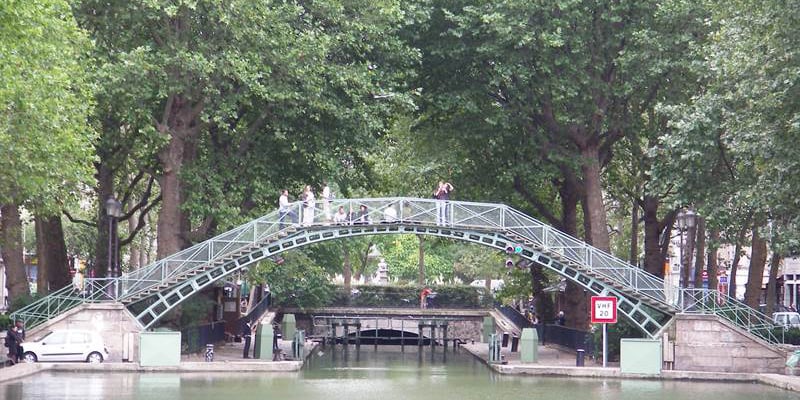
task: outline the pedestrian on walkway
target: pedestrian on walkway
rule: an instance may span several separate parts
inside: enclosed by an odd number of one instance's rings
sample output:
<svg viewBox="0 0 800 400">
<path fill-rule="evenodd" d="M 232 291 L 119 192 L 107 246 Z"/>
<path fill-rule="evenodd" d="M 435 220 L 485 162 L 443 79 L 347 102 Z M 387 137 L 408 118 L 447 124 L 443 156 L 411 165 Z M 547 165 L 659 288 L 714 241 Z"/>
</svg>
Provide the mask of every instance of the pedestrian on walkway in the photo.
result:
<svg viewBox="0 0 800 400">
<path fill-rule="evenodd" d="M 297 223 L 297 217 L 296 213 L 292 209 L 288 197 L 288 190 L 284 189 L 280 191 L 279 204 L 279 218 L 280 228 L 283 229 L 287 224 L 285 221 L 287 217 L 289 218 L 291 223 Z"/>
<path fill-rule="evenodd" d="M 252 329 L 251 322 L 249 318 L 245 318 L 243 322 L 242 329 L 242 335 L 244 342 L 243 354 L 243 358 L 247 359 L 250 358 L 249 353 L 251 343 L 252 333 Z"/>
<path fill-rule="evenodd" d="M 308 226 L 313 225 L 314 221 L 314 215 L 316 202 L 314 193 L 312 190 L 310 185 L 306 185 L 303 195 L 303 225 Z"/>
<path fill-rule="evenodd" d="M 327 182 L 323 181 L 323 188 L 321 193 L 321 197 L 323 202 L 323 211 L 325 222 L 330 222 L 332 217 L 331 212 L 331 203 L 333 199 L 333 194 L 328 186 Z"/>
<path fill-rule="evenodd" d="M 452 192 L 454 188 L 452 184 L 440 180 L 434 194 L 434 198 L 436 199 L 437 217 L 437 223 L 440 225 L 445 225 L 448 223 L 449 213 L 449 206 L 450 192 Z"/>
<path fill-rule="evenodd" d="M 21 354 L 20 354 L 22 339 L 19 334 L 17 326 L 16 324 L 7 329 L 4 345 L 8 348 L 7 357 L 10 363 L 14 364 L 18 363 L 21 358 Z"/>
</svg>

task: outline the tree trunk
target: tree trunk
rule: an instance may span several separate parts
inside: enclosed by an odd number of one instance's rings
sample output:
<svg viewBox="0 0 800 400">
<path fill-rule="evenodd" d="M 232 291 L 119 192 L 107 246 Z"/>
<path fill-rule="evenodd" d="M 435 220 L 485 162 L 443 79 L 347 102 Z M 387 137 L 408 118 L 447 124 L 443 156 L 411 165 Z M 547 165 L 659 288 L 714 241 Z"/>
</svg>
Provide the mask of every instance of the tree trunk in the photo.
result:
<svg viewBox="0 0 800 400">
<path fill-rule="evenodd" d="M 609 252 L 610 248 L 610 242 L 607 225 L 607 218 L 603 198 L 601 175 L 601 168 L 599 158 L 599 150 L 597 144 L 589 144 L 582 149 L 582 164 L 581 168 L 583 177 L 584 200 L 586 213 L 583 218 L 588 219 L 588 225 L 589 231 L 586 232 L 586 238 L 588 243 L 601 250 Z"/>
<path fill-rule="evenodd" d="M 140 231 L 139 235 L 130 242 L 129 250 L 130 254 L 129 269 L 131 271 L 138 269 L 140 266 L 140 254 L 142 246 L 145 228 Z M 131 214 L 131 217 L 127 220 L 128 226 L 128 232 L 134 232 L 138 222 L 138 212 Z"/>
<path fill-rule="evenodd" d="M 638 254 L 638 248 L 639 220 L 638 212 L 639 210 L 638 202 L 634 200 L 631 205 L 632 205 L 631 216 L 631 233 L 630 244 L 629 263 L 636 266 L 639 265 Z"/>
<path fill-rule="evenodd" d="M 199 129 L 197 119 L 202 109 L 202 104 L 193 104 L 184 95 L 172 95 L 168 101 L 164 112 L 167 116 L 167 124 L 158 124 L 157 128 L 161 133 L 169 135 L 170 139 L 169 144 L 159 152 L 159 159 L 162 169 L 162 174 L 158 179 L 160 187 L 162 198 L 157 225 L 157 255 L 159 259 L 175 253 L 187 247 L 190 228 L 188 215 L 181 208 L 185 196 L 182 181 L 181 173 L 183 166 L 193 161 L 195 154 L 195 138 Z"/>
<path fill-rule="evenodd" d="M 43 216 L 35 215 L 35 224 L 37 243 L 38 268 L 37 285 L 37 291 L 41 296 L 71 284 L 71 279 L 69 269 L 69 264 L 62 223 L 59 216 Z"/>
<path fill-rule="evenodd" d="M 681 271 L 681 278 L 684 288 L 690 287 L 694 287 L 693 275 L 691 272 L 691 268 L 693 260 L 693 255 L 695 247 L 695 242 L 697 230 L 696 224 L 695 226 L 688 228 L 684 237 L 683 250 L 682 248 Z"/>
<path fill-rule="evenodd" d="M 662 256 L 661 247 L 661 225 L 658 216 L 658 211 L 659 201 L 655 196 L 645 195 L 643 203 L 643 211 L 645 238 L 644 236 L 645 264 L 645 270 L 654 275 L 660 277 L 664 277 L 664 264 L 665 260 Z"/>
<path fill-rule="evenodd" d="M 114 184 L 113 181 L 113 171 L 106 166 L 108 162 L 101 159 L 101 163 L 96 164 L 97 175 L 97 185 L 96 189 L 97 197 L 97 239 L 95 243 L 95 261 L 92 267 L 95 277 L 105 277 L 108 275 L 109 253 L 109 220 L 106 213 L 106 200 L 113 195 Z M 86 271 L 88 277 L 89 271 Z"/>
<path fill-rule="evenodd" d="M 741 259 L 742 244 L 744 242 L 747 230 L 747 224 L 745 224 L 740 231 L 736 239 L 734 250 L 735 253 L 732 262 L 729 280 L 729 295 L 733 298 L 737 298 L 736 290 L 737 286 L 737 279 L 736 279 L 739 263 Z"/>
<path fill-rule="evenodd" d="M 752 308 L 757 309 L 759 304 L 763 280 L 763 274 L 766 262 L 767 254 L 766 240 L 759 235 L 758 229 L 758 225 L 754 224 L 752 232 L 751 251 L 751 255 L 745 294 L 745 303 Z"/>
<path fill-rule="evenodd" d="M 777 278 L 782 257 L 779 253 L 773 252 L 770 262 L 770 267 L 766 299 L 766 309 L 765 311 L 766 315 L 771 316 L 774 311 L 774 306 L 780 302 L 777 296 Z"/>
<path fill-rule="evenodd" d="M 172 135 L 169 145 L 161 154 L 163 173 L 158 179 L 162 196 L 162 200 L 157 225 L 157 258 L 161 259 L 177 252 L 184 248 L 185 244 L 183 227 L 184 221 L 184 216 L 181 208 L 183 197 L 180 174 L 183 163 L 184 142 L 176 135 Z"/>
<path fill-rule="evenodd" d="M 718 280 L 717 273 L 718 275 L 718 257 L 717 252 L 720 235 L 719 229 L 715 228 L 710 231 L 709 236 L 707 266 L 709 282 L 709 290 L 717 290 Z"/>
<path fill-rule="evenodd" d="M 421 287 L 425 285 L 425 274 L 424 251 L 424 237 L 421 235 L 417 235 L 419 243 L 418 248 L 419 248 L 418 259 L 418 283 Z"/>
<path fill-rule="evenodd" d="M 23 257 L 22 226 L 18 206 L 14 205 L 5 204 L 0 206 L 0 251 L 2 254 L 6 270 L 7 286 L 9 298 L 9 304 L 13 304 L 13 302 L 30 295 L 30 287 L 28 283 Z"/>
<path fill-rule="evenodd" d="M 706 245 L 705 234 L 705 223 L 704 219 L 700 217 L 697 222 L 696 243 L 696 252 L 694 272 L 694 276 L 689 279 L 693 279 L 694 287 L 698 288 L 702 288 L 702 274 L 704 270 Z"/>
<path fill-rule="evenodd" d="M 342 246 L 343 264 L 343 276 L 345 293 L 348 295 L 348 300 L 351 292 L 352 284 L 352 267 L 349 248 L 346 244 Z"/>
<path fill-rule="evenodd" d="M 567 278 L 564 296 L 564 310 L 557 310 L 565 312 L 567 325 L 573 327 L 580 329 L 587 329 L 587 294 L 583 287 L 571 280 Z M 565 220 L 571 223 L 563 225 L 564 233 L 572 236 L 577 237 L 577 218 L 567 217 L 568 216 L 577 215 L 577 196 L 573 196 L 568 198 L 562 198 L 562 214 Z M 577 187 L 572 187 L 567 191 L 577 194 L 579 191 Z M 541 299 L 544 303 L 548 300 Z M 544 318 L 544 314 L 540 315 Z M 542 290 L 542 296 L 544 295 Z"/>
</svg>

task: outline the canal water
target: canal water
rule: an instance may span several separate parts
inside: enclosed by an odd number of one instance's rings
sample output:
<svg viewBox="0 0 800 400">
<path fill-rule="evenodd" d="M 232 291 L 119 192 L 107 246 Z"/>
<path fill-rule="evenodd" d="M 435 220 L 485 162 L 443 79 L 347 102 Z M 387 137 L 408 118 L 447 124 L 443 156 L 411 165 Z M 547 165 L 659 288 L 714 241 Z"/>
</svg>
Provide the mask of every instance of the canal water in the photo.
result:
<svg viewBox="0 0 800 400">
<path fill-rule="evenodd" d="M 0 385 L 0 399 L 70 399 L 81 400 L 104 399 L 137 399 L 235 400 L 254 399 L 297 400 L 377 400 L 413 399 L 450 400 L 493 399 L 504 400 L 527 399 L 679 400 L 715 399 L 734 400 L 764 400 L 797 399 L 799 394 L 759 384 L 704 382 L 553 378 L 507 376 L 494 373 L 466 352 L 443 354 L 440 347 L 433 355 L 427 347 L 419 354 L 416 347 L 407 346 L 402 353 L 399 347 L 382 346 L 376 352 L 372 346 L 362 346 L 360 352 L 352 348 L 345 352 L 340 345 L 336 351 L 327 349 L 311 356 L 310 362 L 303 371 L 294 373 L 111 373 L 78 373 L 52 372 L 42 373 Z"/>
</svg>

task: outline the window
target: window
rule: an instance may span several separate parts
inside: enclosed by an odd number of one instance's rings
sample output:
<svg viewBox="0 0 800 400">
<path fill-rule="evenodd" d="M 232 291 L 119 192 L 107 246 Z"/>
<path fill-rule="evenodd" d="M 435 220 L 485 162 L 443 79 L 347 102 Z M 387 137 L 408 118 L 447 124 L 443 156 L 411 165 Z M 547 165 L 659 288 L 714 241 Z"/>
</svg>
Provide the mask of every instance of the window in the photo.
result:
<svg viewBox="0 0 800 400">
<path fill-rule="evenodd" d="M 70 338 L 70 343 L 74 344 L 78 344 L 89 343 L 90 339 L 88 333 L 82 332 L 70 332 L 69 336 Z"/>
<path fill-rule="evenodd" d="M 67 332 L 53 332 L 48 335 L 43 339 L 43 343 L 47 345 L 59 345 L 67 343 Z"/>
</svg>

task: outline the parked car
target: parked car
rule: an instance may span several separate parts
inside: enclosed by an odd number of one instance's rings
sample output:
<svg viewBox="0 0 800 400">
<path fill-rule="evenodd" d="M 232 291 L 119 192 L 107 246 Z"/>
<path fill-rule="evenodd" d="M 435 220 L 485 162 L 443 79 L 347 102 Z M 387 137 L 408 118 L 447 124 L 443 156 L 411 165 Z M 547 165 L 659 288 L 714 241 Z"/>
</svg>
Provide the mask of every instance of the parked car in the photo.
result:
<svg viewBox="0 0 800 400">
<path fill-rule="evenodd" d="M 773 323 L 777 325 L 786 327 L 787 328 L 800 328 L 800 313 L 796 312 L 777 312 L 773 314 Z"/>
<path fill-rule="evenodd" d="M 101 336 L 97 332 L 82 330 L 53 330 L 35 341 L 23 343 L 23 357 L 26 362 L 49 361 L 83 361 L 91 363 L 100 363 L 107 359 L 109 354 Z"/>
<path fill-rule="evenodd" d="M 504 285 L 504 280 L 500 279 L 492 279 L 490 285 L 492 293 L 501 289 Z M 485 288 L 486 281 L 483 279 L 479 279 L 477 280 L 473 280 L 468 286 L 479 288 Z"/>
</svg>

